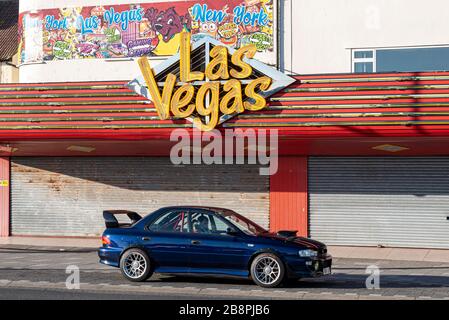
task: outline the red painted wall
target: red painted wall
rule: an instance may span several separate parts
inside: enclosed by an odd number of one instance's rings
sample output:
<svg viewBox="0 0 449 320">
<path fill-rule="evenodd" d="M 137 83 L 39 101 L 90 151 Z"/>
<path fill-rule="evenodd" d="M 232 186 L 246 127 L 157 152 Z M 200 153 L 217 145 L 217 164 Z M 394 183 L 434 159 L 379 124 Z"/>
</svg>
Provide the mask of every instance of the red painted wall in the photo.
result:
<svg viewBox="0 0 449 320">
<path fill-rule="evenodd" d="M 270 177 L 270 231 L 287 230 L 298 230 L 298 235 L 304 236 L 308 236 L 308 206 L 307 183 L 307 157 L 279 157 L 278 172 Z"/>
<path fill-rule="evenodd" d="M 5 237 L 9 236 L 9 219 L 10 211 L 9 213 L 10 203 L 9 199 L 10 195 L 9 187 L 10 173 L 10 163 L 9 158 L 0 157 L 0 237 Z"/>
</svg>

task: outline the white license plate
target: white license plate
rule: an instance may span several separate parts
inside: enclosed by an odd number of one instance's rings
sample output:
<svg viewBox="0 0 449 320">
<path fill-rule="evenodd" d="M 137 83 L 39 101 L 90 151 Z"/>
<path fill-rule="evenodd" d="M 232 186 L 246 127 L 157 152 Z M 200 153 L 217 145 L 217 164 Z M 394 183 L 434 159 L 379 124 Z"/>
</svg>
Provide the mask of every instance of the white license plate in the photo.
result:
<svg viewBox="0 0 449 320">
<path fill-rule="evenodd" d="M 331 274 L 331 268 L 329 267 L 327 267 L 323 269 L 323 275 L 326 275 Z"/>
</svg>

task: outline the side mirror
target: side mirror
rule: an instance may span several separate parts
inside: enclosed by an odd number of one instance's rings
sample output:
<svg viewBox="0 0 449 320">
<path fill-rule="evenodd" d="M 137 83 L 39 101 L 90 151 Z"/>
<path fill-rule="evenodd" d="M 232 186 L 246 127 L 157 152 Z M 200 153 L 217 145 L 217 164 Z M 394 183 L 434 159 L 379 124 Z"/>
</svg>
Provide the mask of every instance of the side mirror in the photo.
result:
<svg viewBox="0 0 449 320">
<path fill-rule="evenodd" d="M 232 228 L 229 228 L 228 226 L 226 233 L 226 234 L 234 236 L 238 235 L 239 233 L 238 231 Z"/>
</svg>

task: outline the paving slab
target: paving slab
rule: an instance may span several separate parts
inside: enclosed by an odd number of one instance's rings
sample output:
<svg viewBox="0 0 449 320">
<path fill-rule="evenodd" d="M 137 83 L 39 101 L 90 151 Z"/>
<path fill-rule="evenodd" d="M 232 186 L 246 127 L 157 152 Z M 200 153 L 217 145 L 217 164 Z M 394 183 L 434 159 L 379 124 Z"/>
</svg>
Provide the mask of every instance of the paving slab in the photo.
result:
<svg viewBox="0 0 449 320">
<path fill-rule="evenodd" d="M 446 250 L 442 249 L 431 249 L 409 248 L 388 248 L 366 247 L 329 246 L 328 247 L 329 253 L 335 258 L 371 259 L 386 260 L 418 261 L 439 262 L 445 262 L 449 263 L 449 249 Z"/>
</svg>

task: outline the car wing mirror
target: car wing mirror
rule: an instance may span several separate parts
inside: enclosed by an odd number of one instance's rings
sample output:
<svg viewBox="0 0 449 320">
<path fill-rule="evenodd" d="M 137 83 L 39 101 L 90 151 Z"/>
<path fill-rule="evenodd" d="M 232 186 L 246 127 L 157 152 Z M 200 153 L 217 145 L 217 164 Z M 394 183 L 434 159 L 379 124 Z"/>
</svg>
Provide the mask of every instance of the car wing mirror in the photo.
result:
<svg viewBox="0 0 449 320">
<path fill-rule="evenodd" d="M 236 230 L 232 228 L 227 228 L 226 234 L 234 236 L 240 235 L 238 234 L 240 233 Z"/>
</svg>

